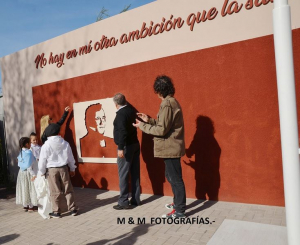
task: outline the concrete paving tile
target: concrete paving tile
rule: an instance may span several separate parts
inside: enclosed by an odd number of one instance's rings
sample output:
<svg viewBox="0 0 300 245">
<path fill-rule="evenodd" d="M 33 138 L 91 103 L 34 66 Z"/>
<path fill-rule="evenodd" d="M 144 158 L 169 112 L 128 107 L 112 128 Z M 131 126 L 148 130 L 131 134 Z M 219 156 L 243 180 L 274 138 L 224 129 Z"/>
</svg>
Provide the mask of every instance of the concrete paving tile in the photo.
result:
<svg viewBox="0 0 300 245">
<path fill-rule="evenodd" d="M 168 230 L 171 231 L 178 232 L 178 231 L 180 227 L 180 225 L 174 225 Z"/>
<path fill-rule="evenodd" d="M 262 219 L 263 218 L 254 218 L 253 217 L 252 222 L 260 223 Z"/>
<path fill-rule="evenodd" d="M 162 232 L 158 231 L 155 235 L 155 238 L 166 239 L 170 238 L 172 236 L 170 235 L 169 235 L 164 232 Z"/>
<path fill-rule="evenodd" d="M 254 218 L 260 218 L 265 217 L 265 214 L 263 213 L 258 213 L 256 212 L 254 216 Z"/>
<path fill-rule="evenodd" d="M 177 231 L 182 233 L 188 230 L 192 225 L 188 225 L 190 224 L 186 225 L 183 225 L 179 226 L 179 229 Z"/>
<path fill-rule="evenodd" d="M 207 227 L 206 225 L 197 225 L 199 226 L 194 226 L 190 227 L 188 231 L 195 233 L 204 233 L 206 231 Z"/>
<path fill-rule="evenodd" d="M 286 226 L 286 220 L 284 219 L 282 220 L 280 225 L 282 226 Z"/>
<path fill-rule="evenodd" d="M 173 237 L 177 237 L 180 238 L 182 234 L 175 231 L 174 231 L 169 230 L 164 233 L 167 235 L 169 235 Z"/>
<path fill-rule="evenodd" d="M 103 240 L 95 237 L 91 237 L 91 238 L 85 241 L 85 244 L 99 244 L 100 242 L 98 241 Z"/>
<path fill-rule="evenodd" d="M 245 215 L 235 215 L 234 219 L 237 220 L 242 220 L 244 216 Z"/>
<path fill-rule="evenodd" d="M 241 211 L 235 210 L 231 210 L 229 213 L 229 215 L 239 215 L 244 216 L 245 214 L 246 213 Z"/>
<path fill-rule="evenodd" d="M 275 210 L 271 209 L 265 211 L 265 215 L 275 215 Z"/>
<path fill-rule="evenodd" d="M 271 224 L 276 225 L 281 225 L 282 220 L 278 219 L 272 219 L 271 222 Z"/>
<path fill-rule="evenodd" d="M 207 232 L 211 232 L 215 233 L 218 228 L 219 227 L 215 227 L 209 226 L 208 228 L 207 226 L 207 230 L 206 228 Z"/>
<path fill-rule="evenodd" d="M 251 219 L 255 216 L 255 212 L 247 212 L 244 216 L 244 217 L 251 218 Z"/>
<path fill-rule="evenodd" d="M 197 240 L 190 240 L 186 243 L 189 244 L 195 244 L 199 245 L 201 243 Z M 206 244 L 205 242 L 204 244 Z"/>
<path fill-rule="evenodd" d="M 219 217 L 210 217 L 210 220 L 215 222 L 212 222 L 214 223 L 210 225 L 213 225 L 218 224 L 219 225 L 223 222 L 224 218 L 222 217 L 223 218 Z M 226 218 L 227 220 L 227 217 Z"/>
<path fill-rule="evenodd" d="M 229 216 L 228 214 L 226 218 L 229 219 L 234 219 L 236 215 L 234 213 L 230 213 Z"/>
<path fill-rule="evenodd" d="M 32 240 L 33 239 L 27 238 L 21 238 L 20 241 L 19 239 L 17 244 L 31 244 Z"/>
<path fill-rule="evenodd" d="M 156 245 L 157 243 L 157 241 L 149 240 L 144 240 L 142 244 L 145 245 L 151 245 L 155 244 Z"/>
<path fill-rule="evenodd" d="M 271 224 L 271 221 L 273 220 L 266 218 L 262 218 L 264 219 L 261 219 L 260 223 L 267 224 Z"/>
<path fill-rule="evenodd" d="M 93 231 L 88 231 L 85 233 L 89 236 L 99 238 L 103 237 L 104 234 L 103 233 L 96 230 L 91 230 Z"/>
<path fill-rule="evenodd" d="M 276 207 L 275 210 L 275 214 L 278 215 L 282 215 L 284 213 L 284 209 L 280 207 Z"/>
<path fill-rule="evenodd" d="M 111 244 L 115 243 L 128 245 L 130 241 L 139 244 L 147 243 L 152 244 L 205 244 L 226 218 L 246 220 L 253 222 L 270 223 L 285 226 L 285 209 L 281 207 L 274 207 L 261 205 L 220 202 L 201 201 L 193 199 L 187 199 L 187 204 L 192 206 L 187 212 L 195 212 L 189 218 L 209 217 L 210 221 L 216 221 L 209 225 L 199 224 L 150 224 L 151 217 L 159 218 L 160 214 L 168 212 L 163 205 L 172 201 L 171 197 L 161 197 L 134 209 L 123 212 L 116 212 L 112 207 L 117 200 L 118 192 L 105 191 L 90 189 L 85 189 L 75 188 L 75 193 L 78 204 L 82 207 L 80 215 L 75 217 L 69 216 L 65 216 L 61 219 L 56 219 L 44 220 L 36 213 L 30 215 L 22 211 L 19 206 L 15 205 L 15 199 L 6 201 L 0 200 L 0 238 L 5 235 L 17 233 L 21 236 L 6 244 L 23 243 L 28 244 L 32 243 L 32 239 L 41 243 L 46 238 L 51 242 L 70 244 L 74 245 L 79 244 L 87 244 L 87 241 L 105 241 Z M 145 218 L 146 224 L 143 225 L 139 224 L 131 225 L 127 224 L 121 225 L 117 225 L 117 217 L 134 218 Z M 142 194 L 142 201 L 153 196 Z"/>
<path fill-rule="evenodd" d="M 79 242 L 78 243 L 75 241 L 66 240 L 66 242 L 65 240 L 63 244 L 59 244 L 62 245 L 78 245 L 81 244 L 79 245 L 83 244 Z M 88 243 L 83 243 L 86 244 Z"/>
<path fill-rule="evenodd" d="M 200 242 L 199 245 L 207 245 L 207 242 Z"/>
<path fill-rule="evenodd" d="M 253 218 L 250 218 L 245 216 L 241 219 L 244 221 L 250 221 L 251 222 L 252 221 L 253 223 Z"/>
<path fill-rule="evenodd" d="M 7 243 L 5 243 L 5 245 L 9 245 L 22 244 L 22 240 L 20 238 L 19 240 L 17 239 L 12 241 L 11 241 Z M 42 244 L 41 242 L 40 244 Z"/>
<path fill-rule="evenodd" d="M 206 233 L 198 234 L 200 233 L 196 233 L 189 239 L 192 240 L 200 241 L 201 237 Z"/>
<path fill-rule="evenodd" d="M 216 210 L 214 209 L 212 213 L 211 212 L 210 216 L 219 216 L 221 212 L 221 210 Z"/>
<path fill-rule="evenodd" d="M 181 235 L 181 236 L 178 241 L 180 242 L 184 242 L 185 243 L 189 241 L 194 234 L 190 235 Z"/>
<path fill-rule="evenodd" d="M 177 245 L 186 245 L 186 243 L 184 242 L 178 241 L 174 244 Z"/>
<path fill-rule="evenodd" d="M 157 242 L 159 244 L 163 244 L 167 241 L 172 238 L 172 236 L 167 234 L 162 234 L 162 236 L 158 235 L 156 241 L 154 242 Z M 176 237 L 175 239 L 177 239 Z"/>
<path fill-rule="evenodd" d="M 167 240 L 166 240 L 164 244 L 172 244 L 173 245 L 174 244 L 179 240 L 178 237 L 171 237 Z"/>
<path fill-rule="evenodd" d="M 206 234 L 202 236 L 201 239 L 202 242 L 206 242 L 206 243 L 211 239 L 212 235 L 210 235 Z M 199 240 L 199 242 L 200 242 L 200 241 Z"/>
</svg>

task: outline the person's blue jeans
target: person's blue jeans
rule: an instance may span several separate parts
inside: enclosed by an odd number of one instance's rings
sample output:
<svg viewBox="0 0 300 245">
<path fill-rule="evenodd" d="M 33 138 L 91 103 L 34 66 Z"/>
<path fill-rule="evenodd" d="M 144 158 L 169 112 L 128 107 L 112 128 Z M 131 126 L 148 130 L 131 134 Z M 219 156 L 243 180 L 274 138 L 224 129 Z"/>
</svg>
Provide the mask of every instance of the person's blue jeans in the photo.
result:
<svg viewBox="0 0 300 245">
<path fill-rule="evenodd" d="M 165 175 L 168 181 L 171 185 L 174 196 L 173 200 L 175 211 L 181 213 L 185 213 L 186 207 L 186 195 L 185 186 L 182 177 L 182 172 L 180 158 L 166 158 L 165 160 L 164 158 L 165 166 Z"/>
</svg>

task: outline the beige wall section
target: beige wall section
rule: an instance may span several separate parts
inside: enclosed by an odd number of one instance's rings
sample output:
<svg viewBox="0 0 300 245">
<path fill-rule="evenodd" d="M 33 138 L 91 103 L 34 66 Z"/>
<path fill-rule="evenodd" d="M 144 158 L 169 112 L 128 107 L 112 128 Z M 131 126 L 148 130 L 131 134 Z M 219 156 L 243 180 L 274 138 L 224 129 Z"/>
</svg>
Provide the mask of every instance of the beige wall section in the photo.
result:
<svg viewBox="0 0 300 245">
<path fill-rule="evenodd" d="M 157 1 L 76 30 L 20 51 L 5 57 L 1 58 L 2 77 L 8 146 L 8 150 L 10 158 L 10 164 L 16 170 L 16 160 L 18 139 L 34 130 L 34 117 L 32 99 L 32 87 L 64 79 L 114 68 L 154 59 L 206 48 L 272 34 L 272 15 L 273 3 L 247 10 L 243 7 L 239 13 L 224 17 L 221 16 L 221 11 L 224 0 L 166 0 Z M 150 22 L 159 23 L 164 16 L 167 21 L 171 14 L 176 18 L 181 16 L 185 23 L 181 29 L 174 30 L 122 45 L 118 42 L 117 46 L 100 51 L 93 51 L 89 54 L 65 61 L 65 65 L 60 68 L 48 64 L 42 69 L 36 69 L 34 61 L 38 54 L 44 53 L 47 60 L 50 53 L 57 54 L 73 49 L 77 49 L 81 46 L 88 44 L 91 39 L 94 43 L 101 39 L 102 35 L 119 38 L 124 33 L 128 33 L 135 30 L 139 30 L 145 21 L 148 27 Z M 215 6 L 219 11 L 218 15 L 214 20 L 199 24 L 195 24 L 194 31 L 190 31 L 186 23 L 187 16 L 192 13 L 206 11 Z M 292 22 L 293 28 L 299 28 L 300 24 L 300 0 L 289 0 L 292 10 Z M 244 4 L 247 0 L 237 1 Z"/>
</svg>

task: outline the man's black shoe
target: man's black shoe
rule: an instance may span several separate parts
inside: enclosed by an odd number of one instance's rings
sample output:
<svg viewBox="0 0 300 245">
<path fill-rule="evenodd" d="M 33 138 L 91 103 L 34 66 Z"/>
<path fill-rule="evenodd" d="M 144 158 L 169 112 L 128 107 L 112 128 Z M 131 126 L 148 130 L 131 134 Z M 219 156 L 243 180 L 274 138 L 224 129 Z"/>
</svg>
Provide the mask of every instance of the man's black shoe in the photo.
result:
<svg viewBox="0 0 300 245">
<path fill-rule="evenodd" d="M 130 205 L 133 206 L 137 206 L 141 205 L 141 201 L 139 204 L 135 201 L 130 200 Z"/>
<path fill-rule="evenodd" d="M 137 202 L 130 202 L 130 205 L 133 206 L 138 206 Z"/>
<path fill-rule="evenodd" d="M 118 204 L 118 205 L 113 206 L 114 209 L 117 210 L 129 209 L 129 206 L 123 206 Z"/>
<path fill-rule="evenodd" d="M 49 213 L 50 218 L 61 218 L 61 214 L 60 213 L 56 213 L 52 212 L 53 213 Z"/>
<path fill-rule="evenodd" d="M 78 214 L 78 208 L 77 210 L 75 209 L 73 210 L 69 213 L 73 216 L 79 215 Z"/>
</svg>

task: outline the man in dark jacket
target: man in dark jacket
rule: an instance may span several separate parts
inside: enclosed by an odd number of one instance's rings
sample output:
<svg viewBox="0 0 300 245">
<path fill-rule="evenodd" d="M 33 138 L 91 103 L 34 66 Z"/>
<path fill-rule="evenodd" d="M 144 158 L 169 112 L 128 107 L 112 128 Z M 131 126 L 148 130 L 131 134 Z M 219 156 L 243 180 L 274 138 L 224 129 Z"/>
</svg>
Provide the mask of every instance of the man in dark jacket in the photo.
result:
<svg viewBox="0 0 300 245">
<path fill-rule="evenodd" d="M 131 185 L 132 197 L 130 201 L 130 204 L 136 206 L 140 204 L 140 147 L 139 142 L 137 136 L 137 132 L 136 128 L 132 125 L 135 121 L 136 117 L 136 113 L 134 108 L 131 105 L 127 104 L 125 96 L 121 93 L 117 93 L 113 99 L 117 109 L 116 116 L 114 122 L 114 140 L 118 148 L 117 155 L 117 159 L 119 178 L 120 196 L 118 201 L 118 205 L 112 207 L 117 210 L 129 209 L 129 184 L 128 185 L 129 177 L 129 172 L 131 175 Z"/>
</svg>

